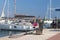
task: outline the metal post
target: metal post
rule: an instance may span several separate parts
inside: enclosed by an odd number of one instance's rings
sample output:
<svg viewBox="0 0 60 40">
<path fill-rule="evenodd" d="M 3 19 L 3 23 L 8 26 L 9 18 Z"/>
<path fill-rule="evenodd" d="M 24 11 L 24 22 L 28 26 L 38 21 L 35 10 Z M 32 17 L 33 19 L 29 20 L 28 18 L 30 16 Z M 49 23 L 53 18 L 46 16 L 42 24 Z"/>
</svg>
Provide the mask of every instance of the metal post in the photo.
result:
<svg viewBox="0 0 60 40">
<path fill-rule="evenodd" d="M 16 13 L 16 0 L 14 0 L 14 16 Z"/>
<path fill-rule="evenodd" d="M 51 7 L 52 1 L 50 0 L 50 20 L 51 18 Z"/>
<path fill-rule="evenodd" d="M 7 12 L 7 17 L 9 20 L 9 0 L 8 1 L 8 5 L 7 9 L 8 7 Z"/>
<path fill-rule="evenodd" d="M 59 25 L 58 20 L 59 20 L 58 17 L 58 13 L 57 16 L 57 29 Z M 60 10 L 60 9 L 55 9 L 55 12 L 56 10 L 59 14 Z"/>
</svg>

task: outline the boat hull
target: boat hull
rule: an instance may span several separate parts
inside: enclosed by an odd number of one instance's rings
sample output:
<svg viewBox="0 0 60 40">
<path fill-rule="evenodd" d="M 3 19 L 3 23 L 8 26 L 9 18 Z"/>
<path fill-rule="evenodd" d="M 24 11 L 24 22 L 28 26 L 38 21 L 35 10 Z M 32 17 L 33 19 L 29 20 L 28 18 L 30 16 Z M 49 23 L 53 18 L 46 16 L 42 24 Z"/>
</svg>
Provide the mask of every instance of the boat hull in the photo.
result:
<svg viewBox="0 0 60 40">
<path fill-rule="evenodd" d="M 44 20 L 44 24 L 50 24 L 54 21 L 50 20 L 46 20 L 45 22 Z"/>
<path fill-rule="evenodd" d="M 0 29 L 12 30 L 25 30 L 23 31 L 30 30 L 34 30 L 33 26 L 29 26 L 21 25 L 9 24 L 0 24 Z"/>
</svg>

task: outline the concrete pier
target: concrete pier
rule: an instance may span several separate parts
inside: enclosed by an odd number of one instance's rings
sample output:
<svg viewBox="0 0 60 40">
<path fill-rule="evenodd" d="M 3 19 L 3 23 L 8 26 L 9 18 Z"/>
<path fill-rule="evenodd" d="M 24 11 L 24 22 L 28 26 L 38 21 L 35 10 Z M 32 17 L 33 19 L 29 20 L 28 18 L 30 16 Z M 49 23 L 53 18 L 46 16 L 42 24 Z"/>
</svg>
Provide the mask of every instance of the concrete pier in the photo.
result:
<svg viewBox="0 0 60 40">
<path fill-rule="evenodd" d="M 0 37 L 0 40 L 46 40 L 52 37 L 53 36 L 54 36 L 59 33 L 60 33 L 60 29 L 43 29 L 43 34 L 41 35 L 29 34 L 24 35 L 24 33 L 13 35 L 12 35 L 10 39 L 9 36 Z"/>
</svg>

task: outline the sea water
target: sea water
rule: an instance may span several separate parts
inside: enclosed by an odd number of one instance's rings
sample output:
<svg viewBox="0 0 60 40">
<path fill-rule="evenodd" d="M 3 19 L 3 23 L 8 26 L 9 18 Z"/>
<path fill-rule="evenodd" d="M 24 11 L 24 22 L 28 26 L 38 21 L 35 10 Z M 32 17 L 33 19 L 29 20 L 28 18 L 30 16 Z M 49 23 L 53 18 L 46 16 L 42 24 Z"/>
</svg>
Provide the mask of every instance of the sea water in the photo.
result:
<svg viewBox="0 0 60 40">
<path fill-rule="evenodd" d="M 12 31 L 4 30 L 0 30 L 0 37 L 10 36 L 9 35 L 10 31 L 11 33 L 12 34 L 19 34 L 23 32 L 19 31 Z"/>
</svg>

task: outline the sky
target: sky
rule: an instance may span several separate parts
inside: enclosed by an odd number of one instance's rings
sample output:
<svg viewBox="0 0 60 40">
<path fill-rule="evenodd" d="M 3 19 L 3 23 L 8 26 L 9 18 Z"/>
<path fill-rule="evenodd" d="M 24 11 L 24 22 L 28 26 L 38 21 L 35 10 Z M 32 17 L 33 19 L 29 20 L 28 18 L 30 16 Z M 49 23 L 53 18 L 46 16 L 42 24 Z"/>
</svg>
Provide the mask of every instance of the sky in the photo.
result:
<svg viewBox="0 0 60 40">
<path fill-rule="evenodd" d="M 50 8 L 50 0 L 16 0 L 16 14 L 23 14 L 23 15 L 32 15 L 32 16 L 36 16 L 37 17 L 40 16 L 41 18 L 44 18 L 44 16 L 47 16 L 49 18 L 50 17 L 50 11 L 49 8 Z M 14 0 L 9 0 L 9 16 L 12 17 L 14 16 Z M 52 8 L 60 8 L 60 0 L 52 0 L 51 6 Z M 58 18 L 60 14 L 59 14 L 60 12 L 57 12 L 53 9 L 53 10 L 51 10 L 51 16 L 53 18 L 58 15 Z M 0 0 L 0 15 L 1 15 L 4 5 L 5 0 Z M 7 10 L 8 10 L 8 1 L 5 7 L 4 12 L 7 17 Z M 47 13 L 47 9 L 48 9 L 48 13 Z M 46 15 L 47 14 L 47 15 Z"/>
</svg>

